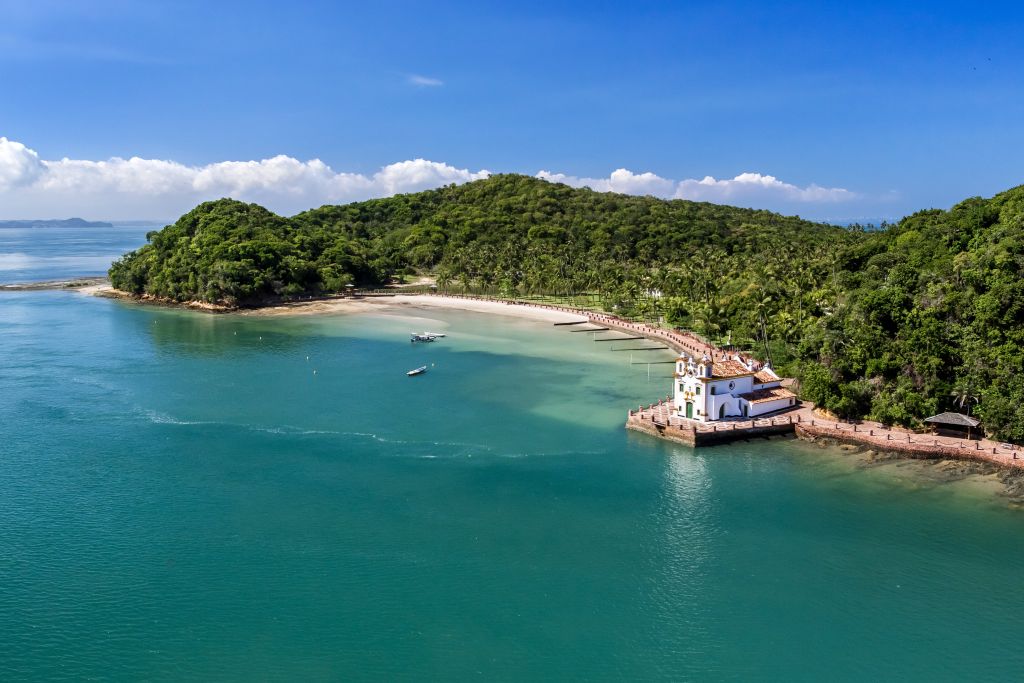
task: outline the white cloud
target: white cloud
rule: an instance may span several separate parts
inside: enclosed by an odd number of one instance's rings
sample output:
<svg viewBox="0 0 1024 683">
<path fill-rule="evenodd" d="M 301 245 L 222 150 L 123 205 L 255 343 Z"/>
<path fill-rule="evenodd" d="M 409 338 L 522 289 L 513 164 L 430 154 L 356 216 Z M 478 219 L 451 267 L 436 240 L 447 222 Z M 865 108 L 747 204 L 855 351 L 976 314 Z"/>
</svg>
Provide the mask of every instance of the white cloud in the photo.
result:
<svg viewBox="0 0 1024 683">
<path fill-rule="evenodd" d="M 588 187 L 596 191 L 641 195 L 651 195 L 661 197 L 671 196 L 674 189 L 674 182 L 649 172 L 635 174 L 629 170 L 620 168 L 616 170 L 607 178 L 583 178 L 540 170 L 537 177 L 553 182 L 560 182 L 576 187 Z"/>
<path fill-rule="evenodd" d="M 679 198 L 713 202 L 748 201 L 773 197 L 792 202 L 824 203 L 848 201 L 857 198 L 856 193 L 842 188 L 828 188 L 813 184 L 803 187 L 781 181 L 773 176 L 747 172 L 738 175 L 732 179 L 716 179 L 708 175 L 700 180 L 687 179 L 679 182 L 674 197 Z"/>
<path fill-rule="evenodd" d="M 440 79 L 414 74 L 408 75 L 408 81 L 410 84 L 422 87 L 436 87 L 443 86 L 444 82 Z"/>
<path fill-rule="evenodd" d="M 588 187 L 596 191 L 641 195 L 651 195 L 664 198 L 677 198 L 712 202 L 762 206 L 841 202 L 856 199 L 858 194 L 842 188 L 828 188 L 813 184 L 803 187 L 781 181 L 773 176 L 756 173 L 742 173 L 731 179 L 716 179 L 708 175 L 701 180 L 689 179 L 676 182 L 649 172 L 637 174 L 621 168 L 611 173 L 607 178 L 576 177 L 542 170 L 536 176 L 552 182 L 560 182 L 576 187 Z"/>
<path fill-rule="evenodd" d="M 385 194 L 418 191 L 454 183 L 461 183 L 486 178 L 491 174 L 484 169 L 474 173 L 444 164 L 421 159 L 414 159 L 388 165 L 373 176 L 374 184 L 383 189 Z"/>
<path fill-rule="evenodd" d="M 391 163 L 371 175 L 336 171 L 319 159 L 303 161 L 284 155 L 254 161 L 226 161 L 193 167 L 169 160 L 115 157 L 99 161 L 75 159 L 45 160 L 21 143 L 0 136 L 0 218 L 44 218 L 77 215 L 101 219 L 174 218 L 200 202 L 226 196 L 260 203 L 285 216 L 327 203 L 340 203 L 422 190 L 489 177 L 488 170 L 472 171 L 421 158 Z M 649 172 L 636 173 L 620 168 L 604 178 L 579 177 L 541 170 L 536 177 L 577 187 L 590 186 L 593 190 L 754 206 L 789 212 L 837 204 L 858 198 L 857 194 L 841 188 L 828 188 L 813 184 L 802 187 L 757 173 L 743 173 L 731 179 L 706 178 L 675 181 Z"/>
<path fill-rule="evenodd" d="M 257 161 L 224 161 L 201 166 L 189 166 L 168 160 L 115 157 L 100 161 L 67 159 L 51 161 L 41 160 L 36 152 L 19 143 L 0 137 L 0 218 L 68 216 L 77 215 L 110 219 L 149 218 L 173 218 L 202 201 L 227 196 L 246 201 L 255 201 L 285 215 L 328 203 L 346 202 L 421 190 L 489 177 L 488 170 L 473 171 L 423 159 L 414 159 L 388 165 L 371 175 L 337 172 L 318 158 L 304 162 L 285 155 Z"/>
<path fill-rule="evenodd" d="M 45 173 L 45 168 L 35 151 L 28 148 L 20 142 L 12 141 L 5 137 L 0 137 L 0 192 L 31 184 Z"/>
</svg>

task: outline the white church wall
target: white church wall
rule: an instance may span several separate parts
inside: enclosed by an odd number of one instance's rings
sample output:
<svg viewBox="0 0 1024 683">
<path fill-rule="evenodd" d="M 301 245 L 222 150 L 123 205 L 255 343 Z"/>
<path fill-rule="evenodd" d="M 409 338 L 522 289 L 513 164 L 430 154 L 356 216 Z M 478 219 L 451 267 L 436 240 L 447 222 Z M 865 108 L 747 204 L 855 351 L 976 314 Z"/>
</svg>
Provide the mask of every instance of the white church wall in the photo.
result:
<svg viewBox="0 0 1024 683">
<path fill-rule="evenodd" d="M 781 398 L 770 401 L 766 401 L 750 404 L 750 416 L 753 417 L 785 409 L 793 405 L 794 399 L 788 398 Z"/>
</svg>

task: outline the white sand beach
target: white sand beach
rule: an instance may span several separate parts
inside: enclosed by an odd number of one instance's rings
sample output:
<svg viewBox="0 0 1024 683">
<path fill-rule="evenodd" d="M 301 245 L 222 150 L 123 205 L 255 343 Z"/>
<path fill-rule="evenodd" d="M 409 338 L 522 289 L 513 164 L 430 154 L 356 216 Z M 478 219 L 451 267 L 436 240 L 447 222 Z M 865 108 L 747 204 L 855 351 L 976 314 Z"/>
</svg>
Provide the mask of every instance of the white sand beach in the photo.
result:
<svg viewBox="0 0 1024 683">
<path fill-rule="evenodd" d="M 455 309 L 551 322 L 564 322 L 582 320 L 583 316 L 562 311 L 525 305 L 438 295 L 397 294 L 392 296 L 371 296 L 359 298 L 346 298 L 297 301 L 250 309 L 240 309 L 231 313 L 246 316 L 275 316 L 332 315 L 389 311 L 410 314 L 418 310 L 437 308 Z M 87 295 L 117 298 L 144 303 L 160 303 L 137 299 L 115 289 L 107 282 L 77 288 L 76 291 Z M 197 302 L 191 302 L 180 306 L 198 310 L 221 311 L 217 307 Z"/>
<path fill-rule="evenodd" d="M 399 294 L 394 296 L 378 296 L 355 299 L 339 299 L 289 303 L 261 308 L 241 311 L 240 315 L 262 316 L 363 313 L 390 309 L 410 313 L 418 309 L 441 308 L 464 310 L 552 322 L 566 322 L 584 319 L 580 315 L 538 307 L 500 302 L 434 295 L 421 295 Z"/>
</svg>

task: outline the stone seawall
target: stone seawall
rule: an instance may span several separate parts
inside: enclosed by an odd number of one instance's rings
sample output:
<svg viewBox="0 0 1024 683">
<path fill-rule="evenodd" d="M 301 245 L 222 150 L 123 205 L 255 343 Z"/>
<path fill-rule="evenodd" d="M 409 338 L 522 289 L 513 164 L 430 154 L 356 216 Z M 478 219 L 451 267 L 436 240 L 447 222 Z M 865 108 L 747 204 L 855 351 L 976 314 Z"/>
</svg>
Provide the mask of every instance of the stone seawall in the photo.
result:
<svg viewBox="0 0 1024 683">
<path fill-rule="evenodd" d="M 696 446 L 695 431 L 687 429 L 682 429 L 674 425 L 666 425 L 643 419 L 643 415 L 637 414 L 628 417 L 625 425 L 627 429 L 647 434 L 654 437 L 661 438 L 692 447 Z"/>
<path fill-rule="evenodd" d="M 840 443 L 865 447 L 878 451 L 894 453 L 907 457 L 921 459 L 952 460 L 966 460 L 990 463 L 1003 467 L 1024 470 L 1024 459 L 1014 459 L 1001 452 L 998 448 L 983 446 L 983 442 L 962 440 L 951 441 L 937 438 L 929 439 L 927 435 L 907 434 L 905 440 L 890 432 L 878 432 L 874 429 L 857 432 L 851 432 L 831 425 L 802 422 L 795 425 L 795 432 L 798 437 L 807 440 L 826 439 Z"/>
<path fill-rule="evenodd" d="M 725 424 L 722 429 L 692 426 L 684 424 L 667 423 L 652 418 L 649 411 L 632 412 L 627 418 L 625 428 L 692 447 L 710 446 L 754 438 L 765 438 L 793 433 L 795 424 L 787 420 L 771 419 L 759 423 L 749 423 L 739 427 Z"/>
</svg>

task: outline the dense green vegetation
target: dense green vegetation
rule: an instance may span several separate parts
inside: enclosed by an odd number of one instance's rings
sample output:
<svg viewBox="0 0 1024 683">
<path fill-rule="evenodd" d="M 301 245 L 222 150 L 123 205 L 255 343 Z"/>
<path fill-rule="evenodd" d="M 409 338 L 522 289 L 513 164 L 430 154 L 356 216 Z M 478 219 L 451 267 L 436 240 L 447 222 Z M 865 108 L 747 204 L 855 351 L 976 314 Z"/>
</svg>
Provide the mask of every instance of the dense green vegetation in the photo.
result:
<svg viewBox="0 0 1024 683">
<path fill-rule="evenodd" d="M 803 364 L 803 395 L 845 416 L 868 415 L 882 421 L 913 425 L 922 417 L 947 408 L 980 416 L 991 435 L 1024 442 L 1024 245 L 1024 185 L 987 200 L 974 197 L 946 211 L 932 210 L 915 213 L 884 232 L 864 235 L 854 243 L 836 251 L 836 308 L 801 331 L 797 357 Z"/>
<path fill-rule="evenodd" d="M 1019 274 L 1024 264 L 1024 187 L 988 199 L 970 199 L 949 210 L 920 212 L 881 232 L 838 228 L 766 212 L 710 204 L 591 192 L 513 174 L 458 186 L 341 206 L 327 206 L 284 219 L 258 206 L 227 200 L 206 203 L 150 237 L 150 243 L 113 265 L 110 278 L 119 289 L 171 299 L 254 305 L 276 298 L 341 291 L 348 283 L 371 287 L 411 273 L 433 273 L 440 289 L 517 296 L 556 294 L 575 301 L 591 296 L 605 310 L 689 328 L 720 344 L 736 346 L 771 359 L 780 370 L 800 377 L 804 396 L 840 415 L 915 425 L 922 417 L 944 409 L 972 410 L 999 437 L 1024 440 L 1024 347 L 1024 295 Z"/>
</svg>

